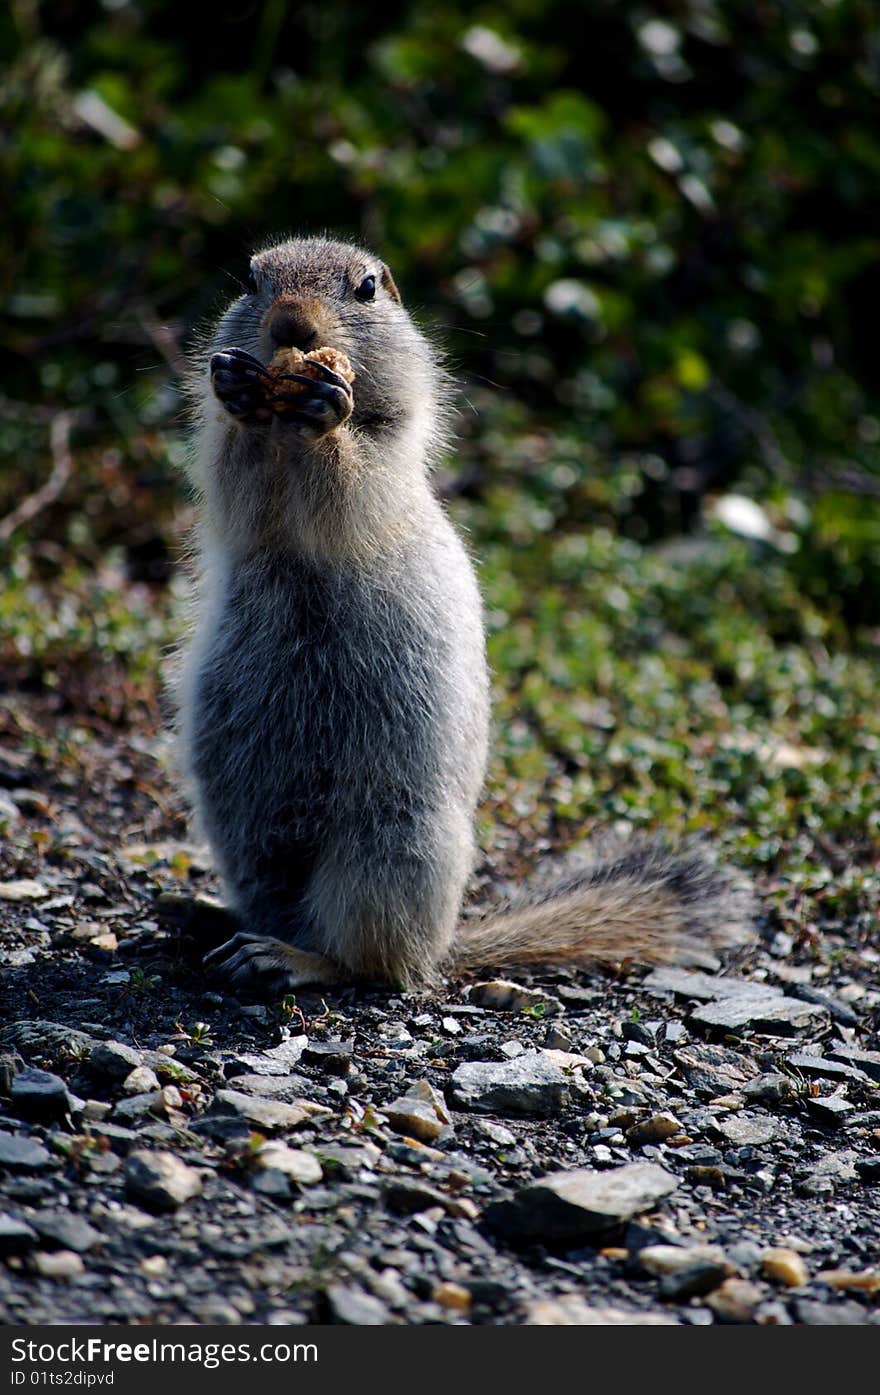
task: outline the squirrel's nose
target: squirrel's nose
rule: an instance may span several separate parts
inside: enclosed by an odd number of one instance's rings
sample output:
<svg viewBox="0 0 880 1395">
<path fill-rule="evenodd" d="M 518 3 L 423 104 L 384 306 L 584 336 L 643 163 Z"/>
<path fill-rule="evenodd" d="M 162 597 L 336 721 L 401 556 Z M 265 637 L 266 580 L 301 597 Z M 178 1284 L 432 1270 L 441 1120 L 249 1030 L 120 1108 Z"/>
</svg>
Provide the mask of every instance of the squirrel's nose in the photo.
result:
<svg viewBox="0 0 880 1395">
<path fill-rule="evenodd" d="M 276 347 L 294 347 L 306 352 L 319 343 L 319 306 L 297 297 L 279 297 L 269 311 L 266 325 L 270 337 Z"/>
</svg>

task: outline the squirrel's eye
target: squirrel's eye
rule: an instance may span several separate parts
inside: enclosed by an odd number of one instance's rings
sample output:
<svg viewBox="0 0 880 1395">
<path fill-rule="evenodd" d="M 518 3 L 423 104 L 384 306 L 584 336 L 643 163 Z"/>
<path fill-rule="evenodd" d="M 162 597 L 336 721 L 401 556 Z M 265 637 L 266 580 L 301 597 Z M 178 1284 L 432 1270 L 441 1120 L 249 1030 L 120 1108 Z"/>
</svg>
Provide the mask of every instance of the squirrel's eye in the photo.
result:
<svg viewBox="0 0 880 1395">
<path fill-rule="evenodd" d="M 360 283 L 355 292 L 356 298 L 363 302 L 371 301 L 375 298 L 376 288 L 376 277 L 373 275 L 369 275 Z"/>
<path fill-rule="evenodd" d="M 248 273 L 246 284 L 248 293 L 251 294 L 258 294 L 259 288 L 256 277 L 252 268 Z"/>
</svg>

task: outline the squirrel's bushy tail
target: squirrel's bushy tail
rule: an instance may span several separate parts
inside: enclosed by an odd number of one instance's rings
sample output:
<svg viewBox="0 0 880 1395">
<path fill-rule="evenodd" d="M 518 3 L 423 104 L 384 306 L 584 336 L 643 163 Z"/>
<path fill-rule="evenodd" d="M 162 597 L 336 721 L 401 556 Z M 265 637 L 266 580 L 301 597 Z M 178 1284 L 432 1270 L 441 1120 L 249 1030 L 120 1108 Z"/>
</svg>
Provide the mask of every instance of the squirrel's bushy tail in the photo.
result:
<svg viewBox="0 0 880 1395">
<path fill-rule="evenodd" d="M 592 857 L 588 863 L 549 880 L 543 875 L 507 902 L 460 924 L 451 953 L 450 972 L 512 964 L 596 964 L 632 959 L 640 963 L 703 962 L 716 949 L 743 943 L 750 936 L 753 905 L 751 889 L 745 879 L 718 865 L 702 847 L 693 845 L 674 853 L 660 840 L 640 839 Z"/>
</svg>

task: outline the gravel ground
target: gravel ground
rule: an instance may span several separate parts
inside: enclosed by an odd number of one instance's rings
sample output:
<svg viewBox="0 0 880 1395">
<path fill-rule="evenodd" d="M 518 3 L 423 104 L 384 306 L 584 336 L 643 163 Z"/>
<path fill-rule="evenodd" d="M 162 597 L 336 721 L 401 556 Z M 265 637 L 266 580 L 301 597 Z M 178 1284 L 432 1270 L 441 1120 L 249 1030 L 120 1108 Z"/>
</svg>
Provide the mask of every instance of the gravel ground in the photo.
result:
<svg viewBox="0 0 880 1395">
<path fill-rule="evenodd" d="M 184 830 L 150 741 L 121 742 L 110 734 L 70 756 L 35 740 L 0 747 L 0 1164 L 0 1319 L 5 1322 L 425 1324 L 863 1324 L 880 1322 L 880 1045 L 876 951 L 847 940 L 845 924 L 821 962 L 783 933 L 769 934 L 716 972 L 669 969 L 608 974 L 529 972 L 452 984 L 436 996 L 351 988 L 269 1004 L 236 1000 L 200 968 L 200 955 L 223 931 L 210 874 Z"/>
</svg>

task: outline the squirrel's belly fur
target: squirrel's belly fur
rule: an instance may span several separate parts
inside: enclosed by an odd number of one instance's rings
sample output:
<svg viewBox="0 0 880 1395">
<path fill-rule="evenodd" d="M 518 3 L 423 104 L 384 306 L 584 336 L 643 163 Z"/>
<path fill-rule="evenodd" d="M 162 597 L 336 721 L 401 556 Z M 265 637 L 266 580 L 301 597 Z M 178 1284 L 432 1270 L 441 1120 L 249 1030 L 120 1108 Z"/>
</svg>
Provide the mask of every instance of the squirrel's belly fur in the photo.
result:
<svg viewBox="0 0 880 1395">
<path fill-rule="evenodd" d="M 263 299 L 236 301 L 215 331 L 211 349 L 242 342 L 248 348 L 215 353 L 209 378 L 200 358 L 191 386 L 198 418 L 193 475 L 203 504 L 199 614 L 178 678 L 179 732 L 195 808 L 243 933 L 231 942 L 225 970 L 239 981 L 260 970 L 291 984 L 339 973 L 427 983 L 443 971 L 509 963 L 672 959 L 688 941 L 706 945 L 742 939 L 750 916 L 749 892 L 701 850 L 669 855 L 659 843 L 635 842 L 549 884 L 539 881 L 494 913 L 458 920 L 475 853 L 474 825 L 489 741 L 488 678 L 480 597 L 468 553 L 427 484 L 427 466 L 442 414 L 443 382 L 433 353 L 404 310 L 386 268 L 359 248 L 306 238 L 270 249 L 256 258 Z M 267 410 L 258 368 L 279 341 L 305 346 L 312 329 L 317 337 L 348 355 L 356 373 L 354 385 L 316 384 L 314 397 L 281 422 Z"/>
</svg>

